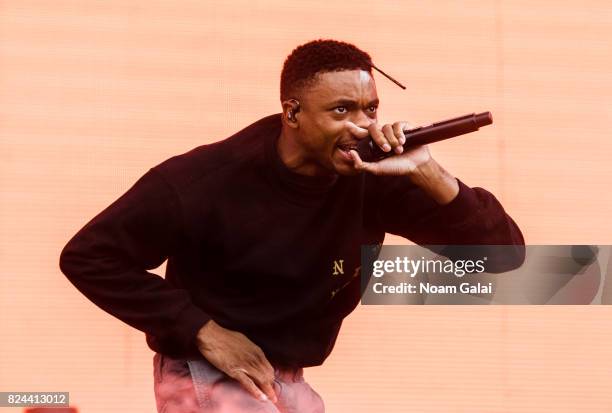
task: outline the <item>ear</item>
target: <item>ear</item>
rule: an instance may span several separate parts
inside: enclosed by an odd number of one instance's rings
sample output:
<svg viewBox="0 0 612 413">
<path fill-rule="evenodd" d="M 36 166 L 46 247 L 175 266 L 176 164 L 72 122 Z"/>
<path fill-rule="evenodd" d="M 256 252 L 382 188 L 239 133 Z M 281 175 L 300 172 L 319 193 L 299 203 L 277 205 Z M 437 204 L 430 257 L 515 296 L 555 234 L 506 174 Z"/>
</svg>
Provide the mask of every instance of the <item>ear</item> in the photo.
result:
<svg viewBox="0 0 612 413">
<path fill-rule="evenodd" d="M 289 99 L 282 102 L 283 114 L 284 119 L 285 119 L 288 126 L 294 128 L 298 128 L 298 123 L 297 114 L 300 110 L 300 106 L 299 102 L 295 99 Z"/>
</svg>

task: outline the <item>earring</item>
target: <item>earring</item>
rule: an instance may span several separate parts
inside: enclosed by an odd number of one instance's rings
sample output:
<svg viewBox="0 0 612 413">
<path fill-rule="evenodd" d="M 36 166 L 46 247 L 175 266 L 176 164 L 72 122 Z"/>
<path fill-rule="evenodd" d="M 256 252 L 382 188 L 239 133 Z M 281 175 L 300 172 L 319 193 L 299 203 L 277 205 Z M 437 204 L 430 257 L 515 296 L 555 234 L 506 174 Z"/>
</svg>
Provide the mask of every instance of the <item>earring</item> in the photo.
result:
<svg viewBox="0 0 612 413">
<path fill-rule="evenodd" d="M 287 120 L 291 122 L 296 122 L 297 120 L 295 116 L 296 113 L 300 111 L 300 102 L 295 99 L 291 99 L 287 102 L 290 102 L 290 107 L 287 112 Z"/>
</svg>

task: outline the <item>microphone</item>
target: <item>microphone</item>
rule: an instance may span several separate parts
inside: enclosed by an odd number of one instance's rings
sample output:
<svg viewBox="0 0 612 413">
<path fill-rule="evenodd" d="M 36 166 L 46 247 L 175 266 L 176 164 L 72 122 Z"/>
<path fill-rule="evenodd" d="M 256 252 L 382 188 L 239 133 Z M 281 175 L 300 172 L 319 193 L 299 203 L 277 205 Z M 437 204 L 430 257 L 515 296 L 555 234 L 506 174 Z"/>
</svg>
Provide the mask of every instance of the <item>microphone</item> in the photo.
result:
<svg viewBox="0 0 612 413">
<path fill-rule="evenodd" d="M 423 145 L 443 140 L 476 131 L 482 126 L 492 124 L 493 121 L 491 112 L 485 112 L 477 114 L 474 113 L 446 120 L 404 131 L 406 137 L 406 141 L 403 146 L 404 150 L 417 146 Z M 370 162 L 375 162 L 397 154 L 392 150 L 385 153 L 370 137 L 366 137 L 358 142 L 356 150 L 363 161 Z"/>
</svg>

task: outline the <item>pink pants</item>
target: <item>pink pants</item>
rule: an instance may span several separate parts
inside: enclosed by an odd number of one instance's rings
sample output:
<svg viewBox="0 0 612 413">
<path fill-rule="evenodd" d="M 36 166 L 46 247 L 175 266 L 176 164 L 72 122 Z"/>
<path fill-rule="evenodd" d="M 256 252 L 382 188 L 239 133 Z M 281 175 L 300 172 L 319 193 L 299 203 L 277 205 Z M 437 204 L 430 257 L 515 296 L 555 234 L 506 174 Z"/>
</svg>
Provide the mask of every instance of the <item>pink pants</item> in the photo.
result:
<svg viewBox="0 0 612 413">
<path fill-rule="evenodd" d="M 154 370 L 154 389 L 158 413 L 245 413 L 249 412 L 272 413 L 324 413 L 324 405 L 320 396 L 304 381 L 302 369 L 285 370 L 275 369 L 274 388 L 279 402 L 275 404 L 270 401 L 263 402 L 258 400 L 249 393 L 237 382 L 210 364 L 205 358 L 197 359 L 176 359 L 156 353 L 153 360 Z"/>
</svg>

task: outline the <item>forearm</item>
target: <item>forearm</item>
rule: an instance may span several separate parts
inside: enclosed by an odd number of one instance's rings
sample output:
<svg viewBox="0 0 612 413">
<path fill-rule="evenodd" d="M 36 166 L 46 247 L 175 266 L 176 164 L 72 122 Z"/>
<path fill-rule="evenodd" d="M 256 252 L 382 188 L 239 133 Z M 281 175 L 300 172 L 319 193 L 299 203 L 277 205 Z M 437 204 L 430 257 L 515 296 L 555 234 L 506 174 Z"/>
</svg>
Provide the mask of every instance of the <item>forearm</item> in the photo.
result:
<svg viewBox="0 0 612 413">
<path fill-rule="evenodd" d="M 383 188 L 382 201 L 379 211 L 379 218 L 386 232 L 403 236 L 419 244 L 492 245 L 525 244 L 521 231 L 496 198 L 489 192 L 481 188 L 471 188 L 447 172 L 437 164 L 433 164 L 409 176 L 384 177 L 378 184 Z M 402 220 L 385 211 L 403 210 Z"/>
<path fill-rule="evenodd" d="M 104 232 L 92 229 L 83 231 L 64 248 L 60 257 L 60 268 L 72 284 L 91 301 L 104 311 L 131 326 L 162 341 L 174 343 L 173 346 L 186 350 L 194 344 L 192 340 L 198 330 L 208 319 L 207 315 L 192 303 L 190 295 L 186 290 L 174 288 L 163 278 L 142 268 L 126 262 L 120 258 L 120 250 L 113 250 Z"/>
</svg>

